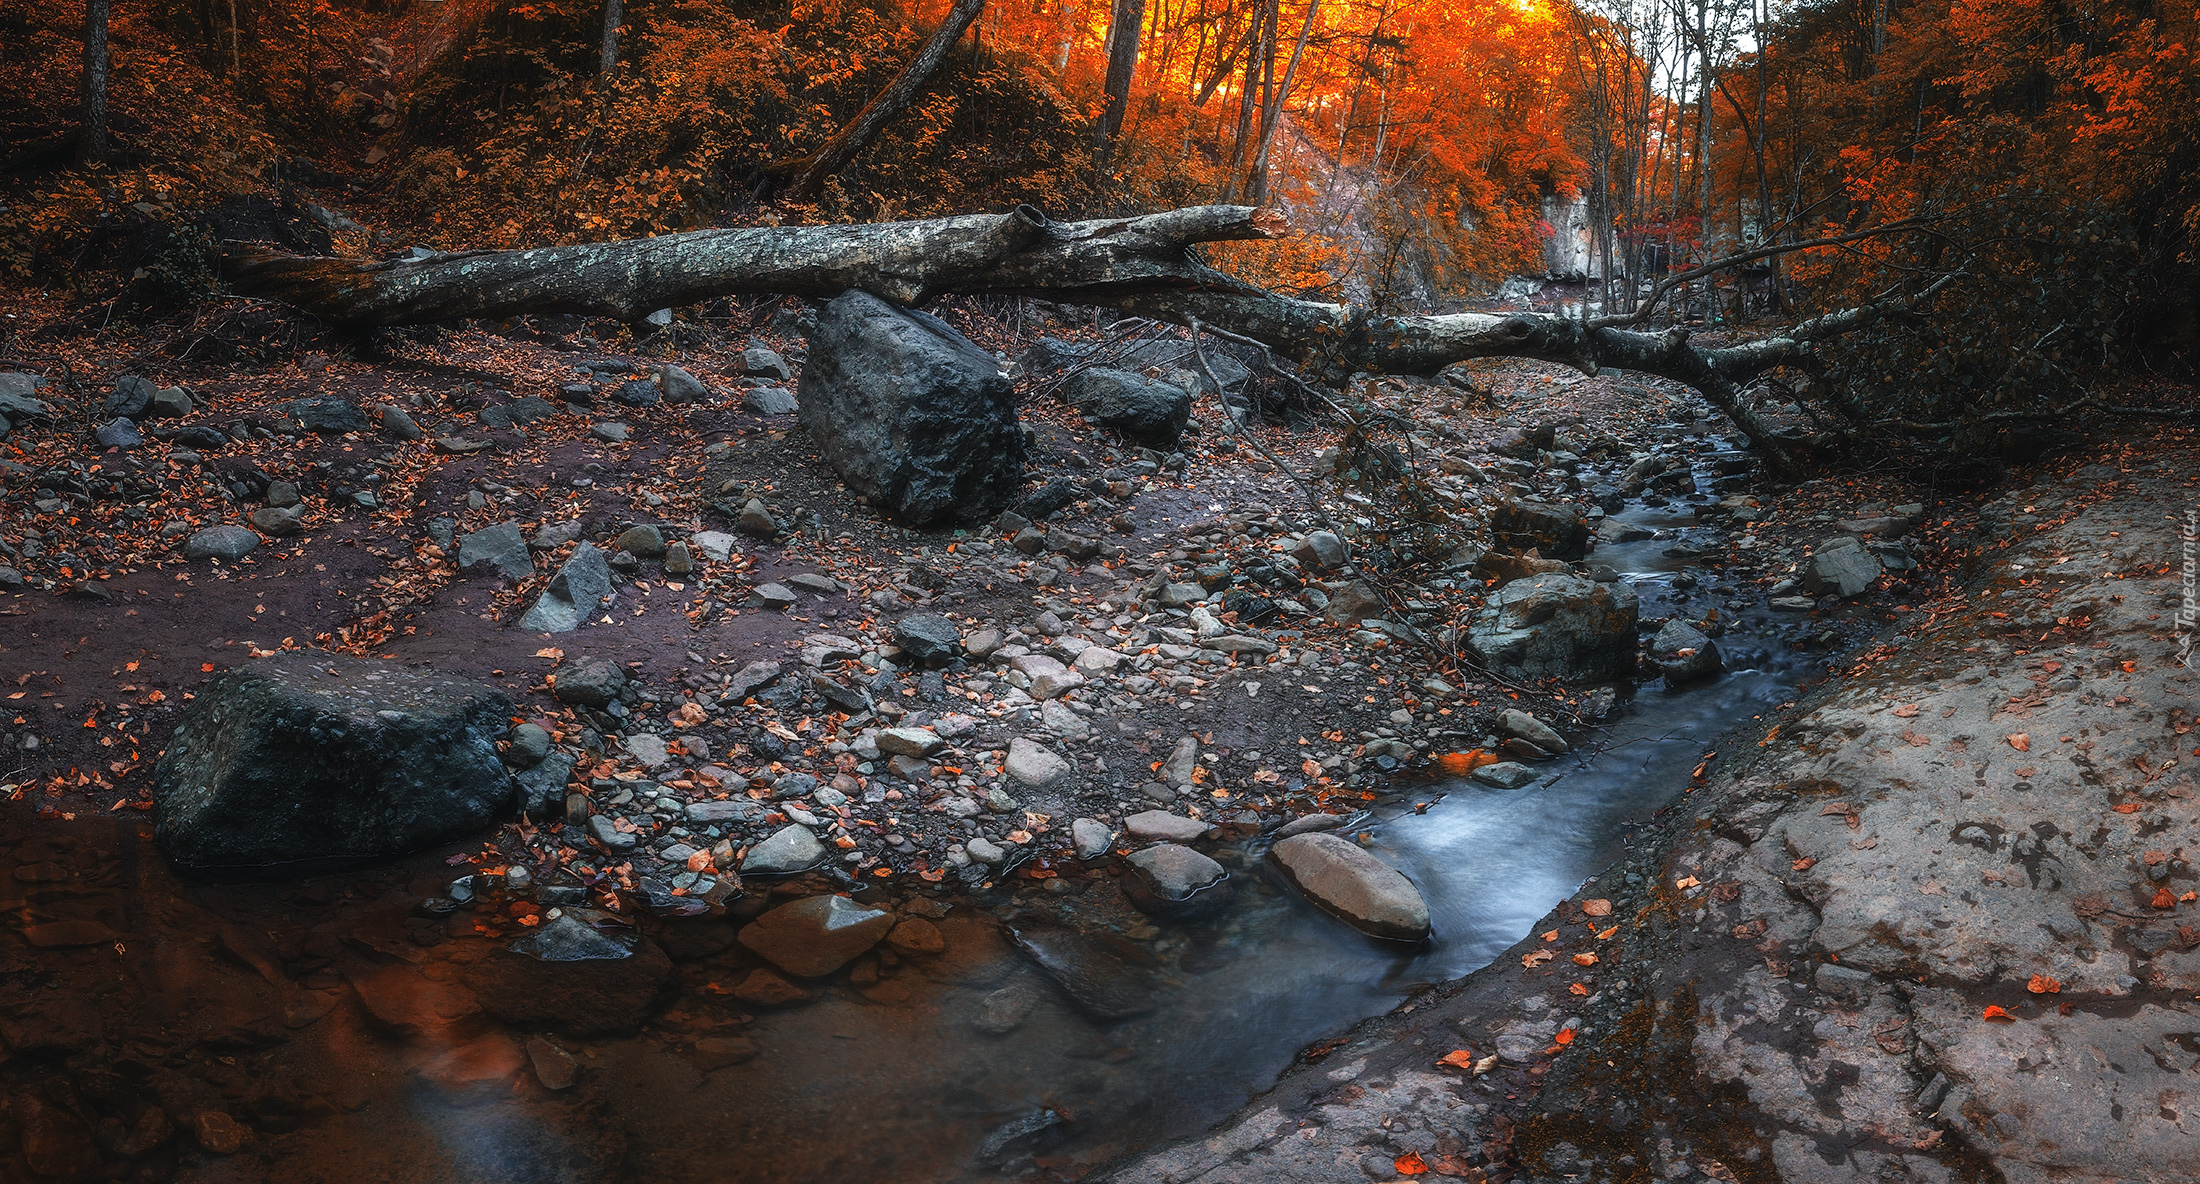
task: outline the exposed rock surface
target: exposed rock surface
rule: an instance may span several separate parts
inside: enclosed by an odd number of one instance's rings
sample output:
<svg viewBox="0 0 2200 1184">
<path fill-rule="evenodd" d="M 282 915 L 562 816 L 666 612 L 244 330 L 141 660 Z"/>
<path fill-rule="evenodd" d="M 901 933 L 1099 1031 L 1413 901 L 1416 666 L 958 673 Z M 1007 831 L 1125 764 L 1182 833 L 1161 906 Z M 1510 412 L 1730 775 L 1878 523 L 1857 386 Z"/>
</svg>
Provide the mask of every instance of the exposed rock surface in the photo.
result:
<svg viewBox="0 0 2200 1184">
<path fill-rule="evenodd" d="M 1078 372 L 1064 384 L 1062 395 L 1099 426 L 1118 433 L 1137 444 L 1164 449 L 1174 447 L 1183 434 L 1191 410 L 1191 393 L 1181 386 L 1114 369 L 1094 368 Z"/>
<path fill-rule="evenodd" d="M 513 703 L 497 689 L 380 661 L 316 653 L 273 657 L 223 674 L 196 694 L 155 772 L 154 796 L 155 837 L 180 867 L 209 875 L 263 875 L 371 863 L 473 833 L 508 812 L 517 790 L 494 745 L 506 730 Z"/>
<path fill-rule="evenodd" d="M 1703 679 L 1719 672 L 1723 667 L 1723 658 L 1716 643 L 1700 630 L 1684 621 L 1676 619 L 1667 622 L 1654 638 L 1649 651 L 1652 666 L 1669 684 L 1678 685 Z"/>
<path fill-rule="evenodd" d="M 1283 839 L 1271 849 L 1270 858 L 1296 888 L 1315 904 L 1371 936 L 1400 941 L 1421 941 L 1430 934 L 1430 915 L 1425 899 L 1405 876 L 1346 839 L 1330 833 L 1306 833 Z"/>
<path fill-rule="evenodd" d="M 1529 680 L 1556 678 L 1566 682 L 1605 680 L 1619 676 L 1633 666 L 1638 602 L 1634 589 L 1623 583 L 1600 583 L 1574 574 L 1552 573 L 1515 580 L 1498 588 L 1472 623 L 1467 641 L 1478 658 L 1492 670 L 1508 677 Z"/>
<path fill-rule="evenodd" d="M 1163 917 L 1185 917 L 1215 912 L 1225 903 L 1228 894 L 1226 869 L 1209 857 L 1177 843 L 1165 842 L 1144 849 L 1128 857 L 1129 872 L 1120 882 L 1127 897 L 1144 912 Z"/>
<path fill-rule="evenodd" d="M 943 322 L 922 312 L 899 309 L 868 293 L 851 290 L 821 310 L 798 391 L 799 421 L 830 465 L 858 492 L 891 516 L 918 526 L 988 517 L 1012 501 L 1022 478 L 1025 445 L 1013 404 L 1013 390 L 994 359 Z"/>
<path fill-rule="evenodd" d="M 845 896 L 823 895 L 804 898 L 766 912 L 740 931 L 740 943 L 787 973 L 802 979 L 826 976 L 873 947 L 894 928 L 893 914 L 859 905 Z"/>
</svg>

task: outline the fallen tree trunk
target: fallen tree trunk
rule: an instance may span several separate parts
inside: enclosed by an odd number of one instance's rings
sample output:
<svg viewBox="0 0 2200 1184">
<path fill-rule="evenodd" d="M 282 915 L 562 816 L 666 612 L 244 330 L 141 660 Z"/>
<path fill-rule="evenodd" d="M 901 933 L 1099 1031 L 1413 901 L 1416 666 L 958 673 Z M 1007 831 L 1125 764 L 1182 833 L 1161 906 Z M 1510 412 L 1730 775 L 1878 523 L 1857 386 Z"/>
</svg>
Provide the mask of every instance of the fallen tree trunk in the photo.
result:
<svg viewBox="0 0 2200 1184">
<path fill-rule="evenodd" d="M 651 238 L 505 252 L 421 254 L 389 261 L 266 255 L 232 256 L 226 270 L 235 290 L 287 301 L 334 323 L 371 326 L 541 313 L 599 314 L 635 324 L 652 311 L 732 294 L 781 294 L 826 298 L 856 287 L 911 306 L 947 294 L 1007 294 L 1118 308 L 1181 324 L 1221 328 L 1327 372 L 1430 375 L 1463 360 L 1504 357 L 1537 358 L 1595 373 L 1610 368 L 1644 371 L 1693 386 L 1738 425 L 1775 466 L 1793 466 L 1791 451 L 1743 402 L 1738 388 L 1758 374 L 1803 360 L 1813 345 L 1914 306 L 1950 282 L 1946 277 L 1918 294 L 1817 317 L 1772 337 L 1726 348 L 1699 348 L 1684 331 L 1652 332 L 1545 313 L 1379 316 L 1354 307 L 1282 298 L 1215 270 L 1196 253 L 1200 243 L 1277 238 L 1286 228 L 1275 211 L 1235 206 L 1192 207 L 1131 218 L 1057 223 L 1027 205 L 1010 212 L 901 223 L 708 230 Z"/>
</svg>

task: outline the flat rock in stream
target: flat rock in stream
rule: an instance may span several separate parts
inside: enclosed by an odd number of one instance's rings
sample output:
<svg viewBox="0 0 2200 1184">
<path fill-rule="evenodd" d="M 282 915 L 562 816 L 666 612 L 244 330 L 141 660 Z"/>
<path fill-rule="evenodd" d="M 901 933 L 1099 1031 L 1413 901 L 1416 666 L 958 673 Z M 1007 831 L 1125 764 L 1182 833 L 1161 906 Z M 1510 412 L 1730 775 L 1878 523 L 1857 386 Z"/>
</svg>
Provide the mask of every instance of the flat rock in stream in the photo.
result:
<svg viewBox="0 0 2200 1184">
<path fill-rule="evenodd" d="M 578 1036 L 631 1032 L 645 1021 L 671 981 L 674 966 L 666 953 L 648 939 L 600 932 L 570 911 L 483 957 L 466 970 L 463 980 L 487 1013 L 516 1026 L 550 1029 Z"/>
<path fill-rule="evenodd" d="M 842 895 L 812 896 L 769 910 L 739 932 L 739 942 L 783 971 L 800 979 L 827 976 L 873 947 L 895 927 L 893 914 L 865 907 Z"/>
<path fill-rule="evenodd" d="M 1270 857 L 1286 878 L 1313 903 L 1373 937 L 1416 943 L 1429 937 L 1431 924 L 1428 906 L 1418 889 L 1403 875 L 1348 840 L 1330 833 L 1306 833 L 1284 839 L 1271 848 Z"/>
<path fill-rule="evenodd" d="M 1554 573 L 1515 580 L 1498 588 L 1469 627 L 1468 647 L 1487 668 L 1506 677 L 1530 681 L 1553 678 L 1569 683 L 1615 679 L 1632 668 L 1636 646 L 1637 594 L 1625 583 L 1604 584 L 1573 574 Z"/>
<path fill-rule="evenodd" d="M 1096 1020 L 1114 1021 L 1152 1011 L 1154 983 L 1149 969 L 1153 958 L 1134 943 L 1117 935 L 1087 933 L 1050 921 L 1028 920 L 1011 925 L 1009 934 L 1014 944 L 1083 1011 Z"/>
<path fill-rule="evenodd" d="M 199 874 L 233 876 L 302 874 L 374 863 L 476 833 L 513 810 L 518 788 L 496 750 L 514 710 L 510 698 L 496 688 L 387 662 L 319 653 L 277 656 L 226 672 L 197 690 L 154 773 L 154 837 L 180 867 Z"/>
<path fill-rule="evenodd" d="M 1142 911 L 1155 916 L 1178 918 L 1208 915 L 1220 909 L 1228 900 L 1227 872 L 1214 859 L 1177 843 L 1163 842 L 1135 853 L 1126 860 L 1130 870 L 1119 882 L 1126 896 Z"/>
</svg>

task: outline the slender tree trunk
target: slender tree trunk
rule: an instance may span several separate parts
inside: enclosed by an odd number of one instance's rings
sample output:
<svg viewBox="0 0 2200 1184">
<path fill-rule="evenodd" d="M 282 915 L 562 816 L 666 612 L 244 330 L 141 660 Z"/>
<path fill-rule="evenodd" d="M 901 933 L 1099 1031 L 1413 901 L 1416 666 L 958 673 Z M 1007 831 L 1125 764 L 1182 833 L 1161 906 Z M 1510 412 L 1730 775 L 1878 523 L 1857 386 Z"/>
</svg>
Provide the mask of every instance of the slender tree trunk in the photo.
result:
<svg viewBox="0 0 2200 1184">
<path fill-rule="evenodd" d="M 620 33 L 623 17 L 623 0 L 604 0 L 599 75 L 608 76 L 617 69 Z"/>
<path fill-rule="evenodd" d="M 985 0 L 956 0 L 945 22 L 936 30 L 902 72 L 814 155 L 774 165 L 766 171 L 773 176 L 794 175 L 784 195 L 799 202 L 815 194 L 824 182 L 841 171 L 914 101 L 967 29 L 983 11 Z"/>
<path fill-rule="evenodd" d="M 107 96 L 110 72 L 108 32 L 111 0 L 87 0 L 83 32 L 83 49 L 81 91 L 81 155 L 86 162 L 106 161 L 110 153 L 107 113 Z"/>
<path fill-rule="evenodd" d="M 1104 106 L 1097 129 L 1096 165 L 1104 172 L 1108 166 L 1126 115 L 1129 95 L 1141 46 L 1146 0 L 1114 0 L 1105 50 L 1107 63 L 1104 84 Z"/>
<path fill-rule="evenodd" d="M 1249 188 L 1249 204 L 1264 205 L 1268 194 L 1267 185 L 1268 165 L 1273 136 L 1292 89 L 1301 58 L 1321 7 L 1321 0 L 1309 0 L 1306 16 L 1290 56 L 1283 80 L 1265 110 Z"/>
</svg>

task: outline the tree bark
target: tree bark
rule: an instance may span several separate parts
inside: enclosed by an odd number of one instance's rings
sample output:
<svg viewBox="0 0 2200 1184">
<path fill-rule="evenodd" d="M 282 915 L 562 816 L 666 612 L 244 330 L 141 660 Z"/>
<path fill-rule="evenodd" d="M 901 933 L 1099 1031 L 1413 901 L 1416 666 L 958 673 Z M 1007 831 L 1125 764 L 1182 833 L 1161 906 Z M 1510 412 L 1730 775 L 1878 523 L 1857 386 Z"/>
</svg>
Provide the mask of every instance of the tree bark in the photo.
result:
<svg viewBox="0 0 2200 1184">
<path fill-rule="evenodd" d="M 623 17 L 623 0 L 604 0 L 599 71 L 599 76 L 609 76 L 616 70 L 618 61 L 618 48 Z"/>
<path fill-rule="evenodd" d="M 107 94 L 110 70 L 109 55 L 109 30 L 110 0 L 87 0 L 83 34 L 83 52 L 81 90 L 81 154 L 86 162 L 106 161 L 110 152 L 107 115 Z"/>
<path fill-rule="evenodd" d="M 1097 129 L 1096 164 L 1103 173 L 1107 169 L 1122 130 L 1139 52 L 1145 13 L 1145 0 L 1114 0 L 1106 46 L 1107 65 L 1104 81 L 1104 105 Z"/>
<path fill-rule="evenodd" d="M 875 97 L 846 126 L 813 155 L 777 164 L 766 170 L 770 176 L 793 176 L 783 195 L 793 200 L 806 200 L 874 141 L 878 134 L 913 102 L 954 46 L 983 10 L 985 0 L 956 0 L 948 16 L 899 75 Z"/>
<path fill-rule="evenodd" d="M 1185 325 L 1209 326 L 1255 340 L 1328 374 L 1377 373 L 1432 375 L 1460 361 L 1498 357 L 1532 358 L 1569 365 L 1592 375 L 1605 367 L 1637 370 L 1690 384 L 1737 424 L 1774 466 L 1793 467 L 1794 454 L 1740 399 L 1739 387 L 1757 374 L 1804 360 L 1814 343 L 1852 332 L 1927 300 L 1954 279 L 1946 276 L 1917 294 L 1816 317 L 1769 338 L 1712 350 L 1692 345 L 1685 331 L 1655 332 L 1549 314 L 1378 315 L 1366 309 L 1279 297 L 1209 267 L 1195 250 L 1203 243 L 1272 239 L 1286 231 L 1275 211 L 1241 206 L 1192 207 L 1137 217 L 1058 223 L 1026 205 L 1008 213 L 898 223 L 706 230 L 649 238 L 514 251 L 429 254 L 384 261 L 246 253 L 224 260 L 233 291 L 282 300 L 337 324 L 376 326 L 543 313 L 599 314 L 633 324 L 650 311 L 729 295 L 774 294 L 828 298 L 855 287 L 912 306 L 949 293 L 1017 295 L 1120 309 Z"/>
</svg>

